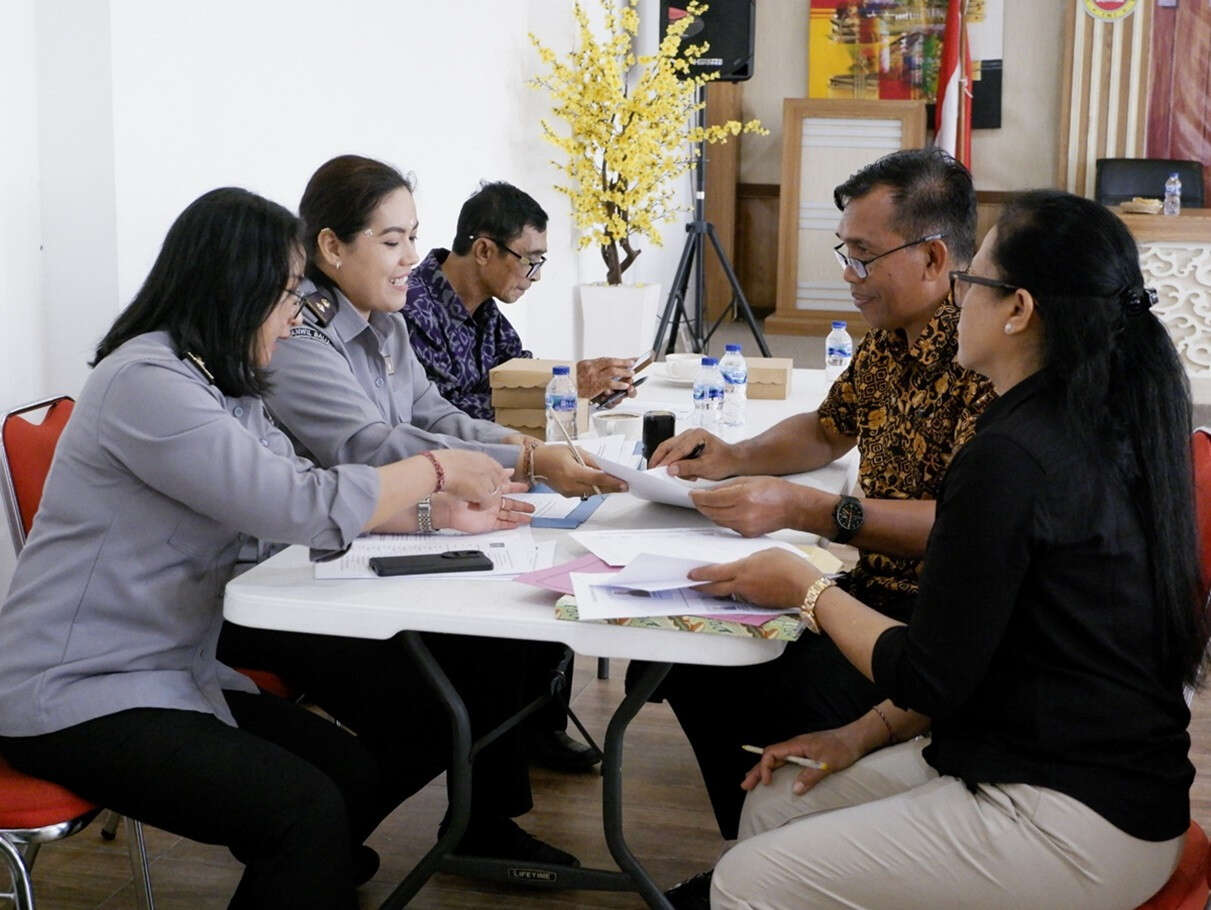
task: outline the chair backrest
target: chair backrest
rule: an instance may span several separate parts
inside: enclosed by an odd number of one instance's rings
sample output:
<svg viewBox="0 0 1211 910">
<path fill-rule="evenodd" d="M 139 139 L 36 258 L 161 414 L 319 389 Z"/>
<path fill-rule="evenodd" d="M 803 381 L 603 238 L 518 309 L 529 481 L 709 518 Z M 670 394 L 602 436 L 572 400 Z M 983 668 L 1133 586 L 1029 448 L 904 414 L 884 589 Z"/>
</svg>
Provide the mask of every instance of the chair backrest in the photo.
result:
<svg viewBox="0 0 1211 910">
<path fill-rule="evenodd" d="M 1151 159 L 1103 158 L 1096 161 L 1095 199 L 1103 205 L 1116 205 L 1136 197 L 1163 198 L 1165 181 L 1171 173 L 1177 172 L 1182 182 L 1181 200 L 1183 208 L 1202 208 L 1204 204 L 1203 168 L 1201 162 L 1178 159 Z"/>
<path fill-rule="evenodd" d="M 40 502 L 57 443 L 74 407 L 74 400 L 65 395 L 24 405 L 6 412 L 0 430 L 0 471 L 3 475 L 3 497 L 15 551 L 19 554 L 27 538 Z M 46 413 L 41 423 L 33 423 L 23 415 L 46 408 Z"/>
</svg>

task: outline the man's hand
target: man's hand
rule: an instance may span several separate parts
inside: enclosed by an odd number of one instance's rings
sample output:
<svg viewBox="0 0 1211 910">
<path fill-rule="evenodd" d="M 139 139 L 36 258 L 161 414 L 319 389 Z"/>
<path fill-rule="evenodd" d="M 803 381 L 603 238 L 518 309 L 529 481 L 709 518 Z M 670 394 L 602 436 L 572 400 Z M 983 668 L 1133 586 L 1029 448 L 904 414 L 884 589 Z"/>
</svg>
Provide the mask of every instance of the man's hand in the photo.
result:
<svg viewBox="0 0 1211 910">
<path fill-rule="evenodd" d="M 697 585 L 697 589 L 710 596 L 728 597 L 733 595 L 755 605 L 771 607 L 794 607 L 801 604 L 808 588 L 822 574 L 805 558 L 782 548 L 767 548 L 741 560 L 696 568 L 690 571 L 688 577 L 692 580 L 705 583 Z"/>
<path fill-rule="evenodd" d="M 805 768 L 797 775 L 791 790 L 797 795 L 801 795 L 829 774 L 835 773 L 851 766 L 865 754 L 848 727 L 809 733 L 766 747 L 760 761 L 748 773 L 740 785 L 744 790 L 751 791 L 759 785 L 769 785 L 772 780 L 773 771 L 785 764 L 787 756 L 797 756 L 812 759 L 827 764 L 825 769 Z"/>
<path fill-rule="evenodd" d="M 588 466 L 580 466 L 568 445 L 550 444 L 537 447 L 533 453 L 535 477 L 545 478 L 546 483 L 564 496 L 591 496 L 598 490 L 603 493 L 626 491 L 627 487 L 624 482 L 601 471 L 590 454 L 580 450 L 580 456 Z"/>
<path fill-rule="evenodd" d="M 648 468 L 666 465 L 670 475 L 690 480 L 700 477 L 708 479 L 722 479 L 740 473 L 734 446 L 700 428 L 686 431 L 660 444 L 649 459 Z"/>
<path fill-rule="evenodd" d="M 711 489 L 691 491 L 690 496 L 696 508 L 703 514 L 717 524 L 734 530 L 747 537 L 754 537 L 785 528 L 799 528 L 798 515 L 801 508 L 799 500 L 819 492 L 775 477 L 742 477 Z"/>
<path fill-rule="evenodd" d="M 582 398 L 592 398 L 603 392 L 619 391 L 626 390 L 630 397 L 634 397 L 636 391 L 631 383 L 633 376 L 633 359 L 603 358 L 578 361 L 577 366 L 577 395 Z"/>
</svg>

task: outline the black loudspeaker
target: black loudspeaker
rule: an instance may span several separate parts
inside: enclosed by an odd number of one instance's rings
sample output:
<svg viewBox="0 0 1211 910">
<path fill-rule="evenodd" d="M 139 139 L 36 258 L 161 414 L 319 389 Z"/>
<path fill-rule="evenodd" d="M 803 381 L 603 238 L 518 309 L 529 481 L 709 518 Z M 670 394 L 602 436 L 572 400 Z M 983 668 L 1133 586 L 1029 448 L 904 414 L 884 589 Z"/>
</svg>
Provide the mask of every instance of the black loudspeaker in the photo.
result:
<svg viewBox="0 0 1211 910">
<path fill-rule="evenodd" d="M 720 81 L 738 82 L 750 79 L 753 74 L 755 27 L 755 0 L 708 0 L 708 10 L 692 23 L 683 36 L 683 44 L 710 44 L 705 57 L 692 61 L 691 70 L 693 74 L 718 72 Z M 684 16 L 688 0 L 660 0 L 660 38 L 665 38 L 668 25 Z"/>
</svg>

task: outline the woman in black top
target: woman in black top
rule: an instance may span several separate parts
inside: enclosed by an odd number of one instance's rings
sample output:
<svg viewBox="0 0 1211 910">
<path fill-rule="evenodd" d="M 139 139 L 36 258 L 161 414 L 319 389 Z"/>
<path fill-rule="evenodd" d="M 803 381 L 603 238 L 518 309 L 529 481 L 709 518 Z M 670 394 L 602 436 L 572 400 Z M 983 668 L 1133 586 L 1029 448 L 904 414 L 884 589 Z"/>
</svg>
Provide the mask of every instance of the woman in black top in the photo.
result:
<svg viewBox="0 0 1211 910">
<path fill-rule="evenodd" d="M 1189 453 L 1190 405 L 1184 373 L 1165 329 L 1150 311 L 1134 241 L 1122 223 L 1101 205 L 1058 191 L 1034 191 L 1009 203 L 967 272 L 951 274 L 961 312 L 958 361 L 990 378 L 1000 397 L 984 414 L 975 438 L 955 457 L 943 484 L 911 623 L 899 624 L 850 597 L 797 557 L 775 550 L 691 573 L 712 592 L 769 604 L 801 604 L 806 625 L 832 637 L 847 658 L 905 713 L 888 715 L 879 739 L 815 733 L 769 747 L 743 784 L 748 791 L 739 844 L 719 863 L 712 886 L 713 907 L 1136 907 L 1164 884 L 1178 860 L 1189 817 L 1188 711 L 1182 689 L 1197 679 L 1207 638 L 1197 566 Z M 932 717 L 932 736 L 893 744 L 913 732 L 908 710 Z M 824 761 L 826 770 L 783 766 L 791 755 Z"/>
</svg>

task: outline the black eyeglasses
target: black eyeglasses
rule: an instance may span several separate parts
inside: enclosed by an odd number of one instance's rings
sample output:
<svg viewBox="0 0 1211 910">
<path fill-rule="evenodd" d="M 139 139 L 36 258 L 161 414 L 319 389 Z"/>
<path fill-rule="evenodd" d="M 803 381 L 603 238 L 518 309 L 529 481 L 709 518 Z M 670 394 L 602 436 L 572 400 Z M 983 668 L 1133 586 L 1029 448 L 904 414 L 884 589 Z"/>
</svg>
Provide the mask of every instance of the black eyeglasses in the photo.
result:
<svg viewBox="0 0 1211 910">
<path fill-rule="evenodd" d="M 956 282 L 961 282 L 999 289 L 1009 293 L 1019 290 L 1020 286 L 994 279 L 973 275 L 964 270 L 949 271 L 951 298 L 958 304 L 962 303 L 957 295 Z"/>
<path fill-rule="evenodd" d="M 295 308 L 292 318 L 297 318 L 305 307 L 320 328 L 326 327 L 331 321 L 335 314 L 336 306 L 317 290 L 307 294 L 301 294 L 296 289 L 287 288 L 285 292 L 298 299 Z"/>
<path fill-rule="evenodd" d="M 843 252 L 845 241 L 833 248 L 834 253 L 843 270 L 850 267 L 861 281 L 869 277 L 869 266 L 874 262 L 895 252 L 914 246 L 943 238 L 946 233 L 934 233 L 906 243 L 866 260 L 861 260 L 850 256 Z"/>
<path fill-rule="evenodd" d="M 498 247 L 520 260 L 526 268 L 525 277 L 528 280 L 532 280 L 542 268 L 547 260 L 547 257 L 541 256 L 537 259 L 531 259 L 518 253 L 496 238 L 486 235 L 482 235 L 497 245 Z"/>
</svg>

